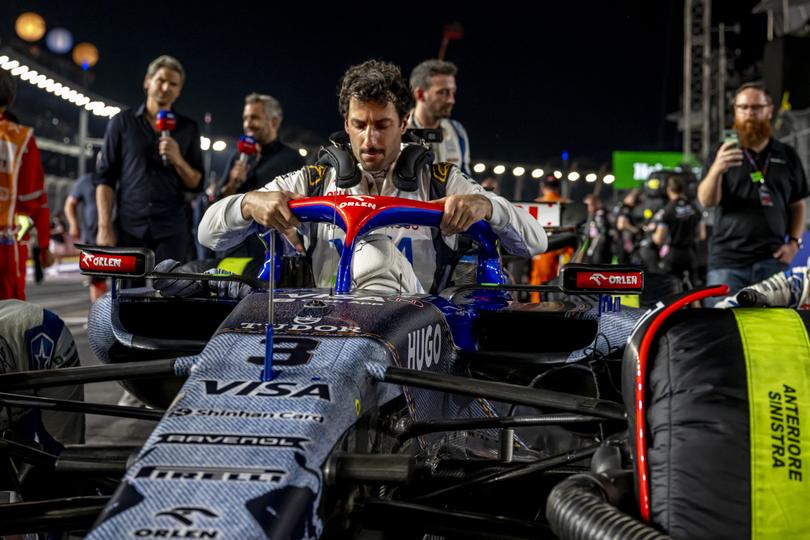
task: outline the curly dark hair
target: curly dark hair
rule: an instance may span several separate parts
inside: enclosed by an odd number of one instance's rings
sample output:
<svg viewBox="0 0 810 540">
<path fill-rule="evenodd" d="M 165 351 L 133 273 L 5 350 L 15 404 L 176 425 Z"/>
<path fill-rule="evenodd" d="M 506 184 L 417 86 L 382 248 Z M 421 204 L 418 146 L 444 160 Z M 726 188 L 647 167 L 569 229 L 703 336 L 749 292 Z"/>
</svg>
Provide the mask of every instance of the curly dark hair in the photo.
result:
<svg viewBox="0 0 810 540">
<path fill-rule="evenodd" d="M 389 102 L 393 103 L 401 120 L 414 107 L 414 100 L 409 87 L 397 65 L 377 60 L 370 60 L 361 64 L 352 66 L 344 73 L 339 86 L 339 113 L 344 117 L 348 114 L 349 102 L 352 97 L 364 102 L 375 102 L 385 104 Z"/>
</svg>

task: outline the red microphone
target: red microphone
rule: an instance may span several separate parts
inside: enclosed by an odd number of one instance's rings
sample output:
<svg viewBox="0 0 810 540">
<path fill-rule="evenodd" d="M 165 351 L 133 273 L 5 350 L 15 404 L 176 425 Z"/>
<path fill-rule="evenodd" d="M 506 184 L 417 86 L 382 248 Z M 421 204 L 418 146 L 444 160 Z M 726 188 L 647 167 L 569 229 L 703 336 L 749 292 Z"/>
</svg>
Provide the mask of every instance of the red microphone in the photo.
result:
<svg viewBox="0 0 810 540">
<path fill-rule="evenodd" d="M 253 137 L 246 135 L 242 135 L 238 143 L 237 147 L 239 154 L 239 162 L 243 164 L 247 162 L 248 156 L 254 156 L 257 152 L 256 141 Z"/>
<path fill-rule="evenodd" d="M 169 137 L 171 132 L 176 128 L 176 118 L 173 112 L 166 110 L 160 110 L 157 115 L 156 120 L 156 128 L 161 131 L 161 137 Z M 164 166 L 168 167 L 169 163 L 168 158 L 165 154 L 161 154 L 161 158 Z"/>
</svg>

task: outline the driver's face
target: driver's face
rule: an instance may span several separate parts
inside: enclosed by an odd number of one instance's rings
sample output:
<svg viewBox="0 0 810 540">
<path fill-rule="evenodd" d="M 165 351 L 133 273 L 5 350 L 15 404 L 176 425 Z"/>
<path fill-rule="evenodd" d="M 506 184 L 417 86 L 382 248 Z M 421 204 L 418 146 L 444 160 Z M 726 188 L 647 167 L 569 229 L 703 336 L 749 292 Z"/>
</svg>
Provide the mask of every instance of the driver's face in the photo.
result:
<svg viewBox="0 0 810 540">
<path fill-rule="evenodd" d="M 349 103 L 348 113 L 345 118 L 344 130 L 348 133 L 354 156 L 366 171 L 377 171 L 387 168 L 397 157 L 400 151 L 401 138 L 405 131 L 407 118 L 400 118 L 393 103 L 364 102 L 352 97 Z"/>
<path fill-rule="evenodd" d="M 424 91 L 424 99 L 425 105 L 432 116 L 436 119 L 450 118 L 455 103 L 456 87 L 455 77 L 451 75 L 434 75 L 430 80 L 430 86 Z"/>
</svg>

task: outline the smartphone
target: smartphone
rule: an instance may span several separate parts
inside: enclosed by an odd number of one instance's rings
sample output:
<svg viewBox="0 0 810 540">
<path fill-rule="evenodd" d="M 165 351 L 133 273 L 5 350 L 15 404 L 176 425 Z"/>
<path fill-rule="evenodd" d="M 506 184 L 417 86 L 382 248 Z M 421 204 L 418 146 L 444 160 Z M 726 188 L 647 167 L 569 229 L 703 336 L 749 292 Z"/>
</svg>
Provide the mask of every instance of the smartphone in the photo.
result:
<svg viewBox="0 0 810 540">
<path fill-rule="evenodd" d="M 733 129 L 724 129 L 723 132 L 723 137 L 722 141 L 725 145 L 725 143 L 732 142 L 734 148 L 739 148 L 739 137 L 737 131 Z"/>
</svg>

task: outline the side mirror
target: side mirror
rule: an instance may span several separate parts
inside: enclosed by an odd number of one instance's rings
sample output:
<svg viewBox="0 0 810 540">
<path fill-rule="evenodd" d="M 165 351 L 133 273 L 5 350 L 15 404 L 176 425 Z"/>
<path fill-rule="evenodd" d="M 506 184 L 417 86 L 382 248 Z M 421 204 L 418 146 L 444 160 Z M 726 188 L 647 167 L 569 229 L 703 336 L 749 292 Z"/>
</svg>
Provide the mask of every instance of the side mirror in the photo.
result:
<svg viewBox="0 0 810 540">
<path fill-rule="evenodd" d="M 644 272 L 641 266 L 627 266 L 605 265 L 569 264 L 561 268 L 560 275 L 560 284 L 564 292 L 571 294 L 641 294 L 644 287 Z"/>
<path fill-rule="evenodd" d="M 80 255 L 79 267 L 82 274 L 91 276 L 112 277 L 143 278 L 155 268 L 155 257 L 153 251 L 145 248 L 112 247 L 94 246 L 83 244 L 78 244 L 75 246 L 81 250 Z"/>
</svg>

